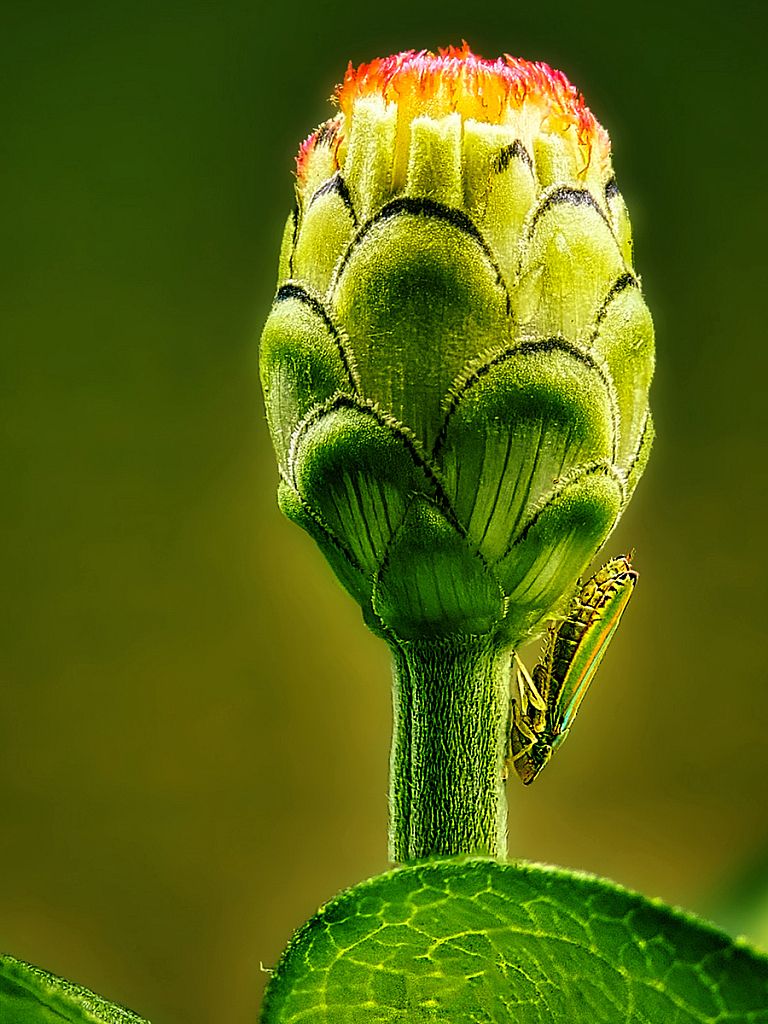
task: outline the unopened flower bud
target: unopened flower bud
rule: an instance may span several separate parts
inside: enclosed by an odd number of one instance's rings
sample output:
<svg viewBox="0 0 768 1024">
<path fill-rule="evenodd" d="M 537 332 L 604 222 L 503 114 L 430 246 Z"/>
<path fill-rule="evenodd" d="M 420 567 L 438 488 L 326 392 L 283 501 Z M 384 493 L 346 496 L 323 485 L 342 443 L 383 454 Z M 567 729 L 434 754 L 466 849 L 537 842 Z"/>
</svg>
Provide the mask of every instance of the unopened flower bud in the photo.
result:
<svg viewBox="0 0 768 1024">
<path fill-rule="evenodd" d="M 633 266 L 629 221 L 611 167 L 609 137 L 564 76 L 546 66 L 508 57 L 488 63 L 465 47 L 434 54 L 402 53 L 349 71 L 336 96 L 340 112 L 305 140 L 297 161 L 297 206 L 285 229 L 277 296 L 262 336 L 262 382 L 281 475 L 280 502 L 285 513 L 311 533 L 375 630 L 400 639 L 492 633 L 515 647 L 567 604 L 579 577 L 620 517 L 645 464 L 653 435 L 646 399 L 653 371 L 653 327 Z"/>
</svg>

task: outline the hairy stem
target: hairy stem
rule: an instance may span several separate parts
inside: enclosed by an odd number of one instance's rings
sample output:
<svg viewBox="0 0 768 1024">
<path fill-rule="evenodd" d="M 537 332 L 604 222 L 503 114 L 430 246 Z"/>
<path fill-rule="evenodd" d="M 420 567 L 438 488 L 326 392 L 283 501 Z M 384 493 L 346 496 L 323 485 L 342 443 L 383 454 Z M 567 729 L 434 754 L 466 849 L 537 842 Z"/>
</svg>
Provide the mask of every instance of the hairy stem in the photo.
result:
<svg viewBox="0 0 768 1024">
<path fill-rule="evenodd" d="M 412 640 L 393 643 L 393 737 L 390 767 L 390 859 L 400 863 L 437 854 L 482 853 L 502 857 L 506 852 L 505 757 L 509 724 L 509 654 L 489 635 L 432 640 Z"/>
</svg>

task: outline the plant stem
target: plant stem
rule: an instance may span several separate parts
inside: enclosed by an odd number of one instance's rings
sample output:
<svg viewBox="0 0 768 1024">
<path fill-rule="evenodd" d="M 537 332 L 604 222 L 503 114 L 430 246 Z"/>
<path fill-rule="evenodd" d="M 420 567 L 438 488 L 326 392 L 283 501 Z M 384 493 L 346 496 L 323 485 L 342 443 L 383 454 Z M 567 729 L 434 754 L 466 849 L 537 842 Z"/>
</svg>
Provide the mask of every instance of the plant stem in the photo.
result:
<svg viewBox="0 0 768 1024">
<path fill-rule="evenodd" d="M 393 738 L 390 765 L 390 859 L 403 862 L 439 854 L 481 853 L 500 857 L 506 853 L 505 757 L 509 724 L 509 653 L 491 635 L 429 640 L 410 640 L 393 643 Z"/>
</svg>

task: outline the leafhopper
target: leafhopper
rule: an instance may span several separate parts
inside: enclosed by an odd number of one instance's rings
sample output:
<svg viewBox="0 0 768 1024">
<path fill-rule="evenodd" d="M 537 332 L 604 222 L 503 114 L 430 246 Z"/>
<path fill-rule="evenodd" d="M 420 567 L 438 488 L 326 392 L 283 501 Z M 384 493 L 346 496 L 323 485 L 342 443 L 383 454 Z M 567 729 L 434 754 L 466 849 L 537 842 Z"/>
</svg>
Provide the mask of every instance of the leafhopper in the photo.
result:
<svg viewBox="0 0 768 1024">
<path fill-rule="evenodd" d="M 632 595 L 637 578 L 628 556 L 611 560 L 585 584 L 574 599 L 564 620 L 549 627 L 543 658 L 530 675 L 515 654 L 518 695 L 512 700 L 511 761 L 524 785 L 532 783 L 567 736 L 573 721 Z"/>
</svg>

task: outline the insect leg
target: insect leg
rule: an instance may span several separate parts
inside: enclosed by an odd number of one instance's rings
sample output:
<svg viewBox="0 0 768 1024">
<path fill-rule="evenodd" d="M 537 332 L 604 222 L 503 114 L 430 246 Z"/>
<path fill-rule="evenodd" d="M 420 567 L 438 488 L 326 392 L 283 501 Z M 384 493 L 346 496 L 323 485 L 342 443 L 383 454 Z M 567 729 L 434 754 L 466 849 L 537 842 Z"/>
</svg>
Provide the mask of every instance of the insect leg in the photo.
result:
<svg viewBox="0 0 768 1024">
<path fill-rule="evenodd" d="M 519 658 L 515 651 L 513 655 L 515 661 L 517 672 L 516 678 L 518 690 L 520 695 L 521 709 L 522 714 L 528 714 L 528 705 L 530 704 L 539 711 L 546 711 L 546 704 L 538 690 L 530 674 Z"/>
<path fill-rule="evenodd" d="M 538 735 L 532 727 L 523 713 L 518 709 L 517 702 L 513 700 L 512 703 L 513 715 L 512 730 L 516 729 L 520 735 L 527 743 L 523 747 L 515 753 L 513 753 L 510 759 L 513 763 L 523 756 L 529 753 L 531 749 L 535 746 L 539 739 Z"/>
</svg>

